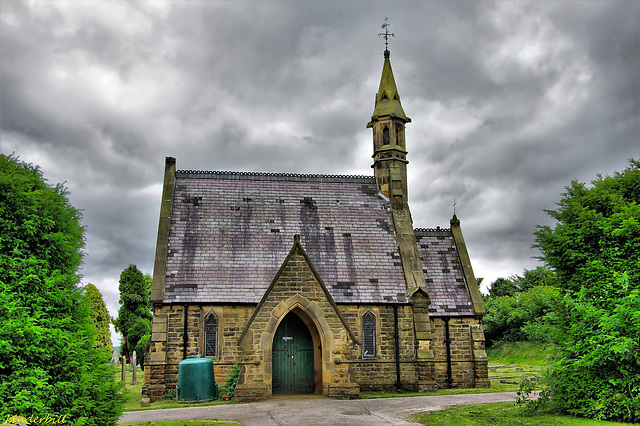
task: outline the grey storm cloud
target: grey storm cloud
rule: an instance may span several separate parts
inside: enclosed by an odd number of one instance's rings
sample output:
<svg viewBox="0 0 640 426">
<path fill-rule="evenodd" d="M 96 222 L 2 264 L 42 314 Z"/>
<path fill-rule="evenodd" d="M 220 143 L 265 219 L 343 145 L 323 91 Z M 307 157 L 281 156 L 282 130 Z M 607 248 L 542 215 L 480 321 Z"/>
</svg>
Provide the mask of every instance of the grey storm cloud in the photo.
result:
<svg viewBox="0 0 640 426">
<path fill-rule="evenodd" d="M 297 2 L 293 1 L 139 1 L 27 2 L 7 0 L 0 5 L 0 151 L 39 165 L 52 183 L 66 182 L 73 205 L 83 210 L 87 244 L 83 275 L 103 292 L 111 315 L 118 311 L 118 274 L 131 263 L 152 274 L 165 156 L 176 156 L 179 169 L 195 169 L 371 175 L 371 130 L 364 128 L 372 113 L 383 62 L 384 41 L 379 35 L 384 18 L 389 16 L 391 61 L 404 108 L 413 121 L 407 127 L 409 195 L 415 227 L 448 226 L 454 200 L 477 275 L 488 282 L 536 267 L 533 233 L 537 225 L 552 224 L 543 210 L 553 208 L 572 179 L 584 181 L 625 168 L 629 158 L 640 158 L 640 3 L 636 1 L 405 1 L 397 3 L 362 1 Z"/>
</svg>

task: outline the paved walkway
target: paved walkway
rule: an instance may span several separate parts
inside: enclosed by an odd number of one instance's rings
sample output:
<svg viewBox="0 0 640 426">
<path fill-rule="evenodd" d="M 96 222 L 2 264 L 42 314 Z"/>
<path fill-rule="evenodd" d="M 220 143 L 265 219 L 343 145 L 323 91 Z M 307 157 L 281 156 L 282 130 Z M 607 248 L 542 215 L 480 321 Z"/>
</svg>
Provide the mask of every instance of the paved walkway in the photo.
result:
<svg viewBox="0 0 640 426">
<path fill-rule="evenodd" d="M 275 397 L 262 401 L 253 403 L 168 409 L 132 412 L 125 412 L 118 423 L 170 420 L 213 419 L 235 420 L 244 426 L 295 425 L 299 426 L 314 425 L 345 425 L 354 426 L 401 425 L 417 425 L 409 420 L 412 413 L 438 410 L 459 405 L 472 405 L 488 403 L 515 401 L 515 392 L 502 393 L 430 396 L 353 400 L 339 400 L 316 396 L 297 396 Z"/>
</svg>

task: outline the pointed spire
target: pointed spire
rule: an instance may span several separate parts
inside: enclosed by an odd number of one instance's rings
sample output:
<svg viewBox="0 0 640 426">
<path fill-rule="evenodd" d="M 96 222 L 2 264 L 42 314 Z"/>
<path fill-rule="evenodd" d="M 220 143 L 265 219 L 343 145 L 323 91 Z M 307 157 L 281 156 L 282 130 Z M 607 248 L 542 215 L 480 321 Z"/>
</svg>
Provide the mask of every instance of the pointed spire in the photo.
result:
<svg viewBox="0 0 640 426">
<path fill-rule="evenodd" d="M 370 124 L 378 120 L 379 117 L 388 116 L 401 119 L 406 122 L 412 121 L 407 117 L 402 107 L 392 70 L 390 62 L 390 52 L 385 49 L 384 54 L 385 59 L 380 83 L 378 91 L 376 95 L 376 102 L 374 112 Z"/>
</svg>

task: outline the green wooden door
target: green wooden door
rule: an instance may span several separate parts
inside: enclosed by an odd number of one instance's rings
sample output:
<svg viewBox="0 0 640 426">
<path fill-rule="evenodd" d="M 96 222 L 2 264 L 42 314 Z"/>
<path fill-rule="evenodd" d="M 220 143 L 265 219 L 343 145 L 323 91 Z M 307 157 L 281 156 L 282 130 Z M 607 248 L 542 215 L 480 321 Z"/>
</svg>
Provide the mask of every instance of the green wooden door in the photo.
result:
<svg viewBox="0 0 640 426">
<path fill-rule="evenodd" d="M 315 392 L 314 367 L 314 351 L 312 337 L 305 323 L 295 313 L 289 313 L 280 323 L 274 337 L 272 349 L 272 393 L 277 394 L 302 394 Z"/>
</svg>

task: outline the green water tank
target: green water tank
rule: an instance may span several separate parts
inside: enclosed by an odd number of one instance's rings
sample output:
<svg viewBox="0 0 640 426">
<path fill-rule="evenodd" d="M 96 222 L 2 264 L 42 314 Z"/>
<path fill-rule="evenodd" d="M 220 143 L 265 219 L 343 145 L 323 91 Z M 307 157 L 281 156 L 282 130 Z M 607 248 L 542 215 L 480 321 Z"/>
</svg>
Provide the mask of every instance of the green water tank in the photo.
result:
<svg viewBox="0 0 640 426">
<path fill-rule="evenodd" d="M 217 398 L 217 384 L 214 379 L 213 360 L 206 358 L 202 358 L 198 355 L 194 356 L 190 356 L 179 362 L 178 381 L 176 388 L 176 397 L 179 402 L 189 403 L 210 401 Z"/>
</svg>

